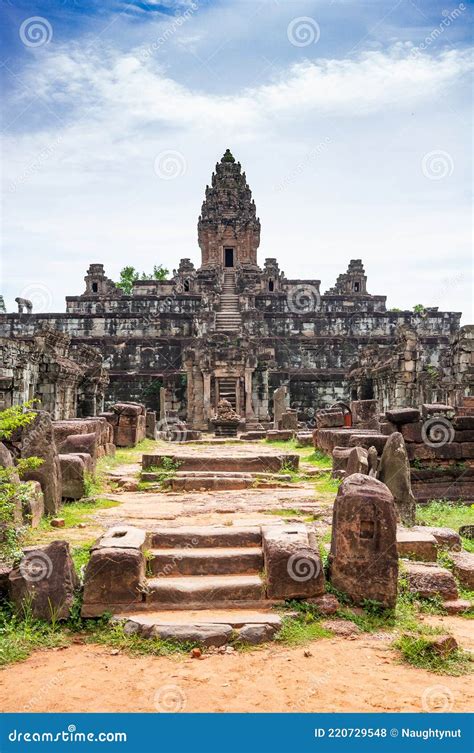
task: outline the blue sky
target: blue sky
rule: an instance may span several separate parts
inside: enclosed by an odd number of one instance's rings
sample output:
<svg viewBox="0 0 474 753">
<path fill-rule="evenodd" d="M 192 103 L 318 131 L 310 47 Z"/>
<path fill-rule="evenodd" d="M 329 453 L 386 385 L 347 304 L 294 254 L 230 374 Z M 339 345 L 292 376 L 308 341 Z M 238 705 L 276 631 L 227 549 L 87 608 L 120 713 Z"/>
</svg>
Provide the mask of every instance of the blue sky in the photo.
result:
<svg viewBox="0 0 474 753">
<path fill-rule="evenodd" d="M 64 296 L 83 293 L 83 274 L 90 262 L 103 262 L 113 280 L 127 263 L 148 271 L 158 262 L 173 270 L 183 256 L 199 264 L 196 224 L 206 184 L 226 147 L 230 147 L 245 169 L 263 227 L 259 258 L 277 257 L 288 277 L 320 278 L 326 291 L 352 258 L 364 259 L 370 293 L 387 294 L 389 307 L 409 308 L 418 303 L 463 312 L 463 324 L 472 321 L 472 259 L 470 247 L 470 158 L 471 100 L 470 93 L 472 4 L 417 0 L 355 2 L 351 0 L 258 0 L 133 2 L 84 0 L 29 2 L 3 0 L 2 72 L 5 101 L 3 116 L 3 243 L 2 288 L 9 310 L 14 310 L 14 296 L 32 297 L 37 311 L 64 311 Z"/>
</svg>

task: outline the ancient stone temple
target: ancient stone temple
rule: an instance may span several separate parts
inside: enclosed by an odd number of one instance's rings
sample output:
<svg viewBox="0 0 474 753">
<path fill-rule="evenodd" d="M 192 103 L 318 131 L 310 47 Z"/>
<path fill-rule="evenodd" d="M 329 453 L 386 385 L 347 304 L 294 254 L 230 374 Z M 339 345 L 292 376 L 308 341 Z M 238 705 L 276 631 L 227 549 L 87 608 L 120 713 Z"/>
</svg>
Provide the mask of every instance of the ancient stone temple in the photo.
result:
<svg viewBox="0 0 474 753">
<path fill-rule="evenodd" d="M 74 348 L 91 346 L 101 353 L 110 378 L 105 393 L 105 405 L 133 399 L 158 412 L 160 388 L 166 387 L 168 407 L 195 429 L 207 429 L 219 402 L 225 399 L 248 426 L 269 421 L 273 414 L 273 390 L 287 385 L 288 407 L 298 410 L 299 420 L 308 420 L 316 410 L 340 400 L 377 398 L 381 405 L 409 405 L 425 394 L 437 375 L 443 375 L 442 393 L 434 397 L 447 401 L 468 393 L 468 384 L 472 379 L 472 332 L 467 328 L 460 329 L 460 313 L 439 312 L 435 307 L 416 312 L 386 309 L 386 296 L 369 294 L 362 260 L 350 260 L 347 270 L 325 294 L 320 292 L 320 281 L 287 278 L 273 257 L 259 263 L 260 223 L 245 173 L 228 149 L 217 166 L 207 189 L 198 222 L 198 241 L 202 257 L 197 267 L 189 257 L 180 261 L 170 280 L 138 280 L 128 296 L 107 277 L 102 264 L 91 263 L 85 278 L 86 287 L 83 295 L 66 297 L 66 314 L 0 313 L 0 336 L 19 344 L 33 341 L 42 326 L 70 337 Z"/>
</svg>

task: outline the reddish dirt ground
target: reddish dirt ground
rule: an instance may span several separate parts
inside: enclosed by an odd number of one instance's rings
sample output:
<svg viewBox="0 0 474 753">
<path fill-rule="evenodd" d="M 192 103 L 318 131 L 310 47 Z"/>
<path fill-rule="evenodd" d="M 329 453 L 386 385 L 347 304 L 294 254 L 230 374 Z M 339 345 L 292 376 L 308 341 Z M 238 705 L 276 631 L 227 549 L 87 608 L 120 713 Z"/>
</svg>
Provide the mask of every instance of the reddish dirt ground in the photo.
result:
<svg viewBox="0 0 474 753">
<path fill-rule="evenodd" d="M 199 661 L 185 656 L 165 657 L 131 657 L 104 646 L 75 645 L 59 650 L 38 651 L 25 661 L 5 669 L 0 674 L 0 711 L 65 712 L 156 712 L 160 711 L 209 712 L 431 712 L 449 711 L 464 712 L 472 709 L 474 697 L 472 676 L 452 677 L 437 675 L 399 663 L 395 652 L 389 647 L 392 637 L 386 634 L 372 635 L 365 634 L 352 639 L 336 638 L 324 639 L 302 646 L 287 648 L 275 644 L 258 650 L 226 655 L 209 655 Z M 470 622 L 461 618 L 430 618 L 430 622 L 443 624 L 467 649 L 474 644 Z"/>
</svg>

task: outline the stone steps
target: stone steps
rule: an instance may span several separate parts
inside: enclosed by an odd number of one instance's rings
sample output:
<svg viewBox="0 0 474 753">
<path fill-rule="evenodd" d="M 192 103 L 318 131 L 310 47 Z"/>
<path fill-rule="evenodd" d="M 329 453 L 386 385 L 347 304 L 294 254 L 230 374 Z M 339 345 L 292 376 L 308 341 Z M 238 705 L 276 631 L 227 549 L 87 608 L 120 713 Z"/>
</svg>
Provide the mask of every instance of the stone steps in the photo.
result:
<svg viewBox="0 0 474 753">
<path fill-rule="evenodd" d="M 214 604 L 215 606 L 239 603 L 249 605 L 263 601 L 265 596 L 263 579 L 258 574 L 242 575 L 220 575 L 206 576 L 160 577 L 147 579 L 147 589 L 146 600 L 148 604 L 168 609 L 195 609 L 205 605 Z"/>
<path fill-rule="evenodd" d="M 208 527 L 158 528 L 150 532 L 150 544 L 152 548 L 164 549 L 185 548 L 205 548 L 228 547 L 241 549 L 243 547 L 262 547 L 262 535 L 259 527 L 241 527 L 237 528 L 227 527 Z"/>
<path fill-rule="evenodd" d="M 213 548 L 153 549 L 149 552 L 148 568 L 154 576 L 168 577 L 189 575 L 199 576 L 228 574 L 229 575 L 241 575 L 258 574 L 263 568 L 263 552 L 261 547 L 242 547 L 238 548 L 224 547 Z"/>
<path fill-rule="evenodd" d="M 146 471 L 150 468 L 166 468 L 170 461 L 176 467 L 176 472 L 190 471 L 225 472 L 250 473 L 254 474 L 263 472 L 272 473 L 288 470 L 298 470 L 299 464 L 299 455 L 286 453 L 278 454 L 246 455 L 238 455 L 222 454 L 217 457 L 211 457 L 204 454 L 199 455 L 163 454 L 143 454 L 142 459 L 142 470 Z"/>
<path fill-rule="evenodd" d="M 223 284 L 220 299 L 220 309 L 216 314 L 216 331 L 228 331 L 230 332 L 237 331 L 241 328 L 242 320 L 239 308 L 239 297 L 236 291 L 235 275 L 233 272 L 224 274 Z"/>
</svg>

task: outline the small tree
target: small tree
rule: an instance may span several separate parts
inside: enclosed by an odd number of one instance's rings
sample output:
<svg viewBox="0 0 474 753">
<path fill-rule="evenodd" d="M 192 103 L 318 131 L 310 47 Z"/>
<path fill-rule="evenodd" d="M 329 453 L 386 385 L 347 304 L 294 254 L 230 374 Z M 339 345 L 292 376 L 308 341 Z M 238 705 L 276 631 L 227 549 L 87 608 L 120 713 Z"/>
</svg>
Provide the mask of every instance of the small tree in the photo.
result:
<svg viewBox="0 0 474 753">
<path fill-rule="evenodd" d="M 413 310 L 415 314 L 423 315 L 425 312 L 425 308 L 422 304 L 418 304 L 413 307 Z"/>
<path fill-rule="evenodd" d="M 148 274 L 144 272 L 140 273 L 132 266 L 127 266 L 122 269 L 120 273 L 120 280 L 116 285 L 128 295 L 132 293 L 133 285 L 136 281 L 143 280 L 164 280 L 170 272 L 160 264 L 161 265 L 154 265 L 152 273 Z"/>
</svg>

